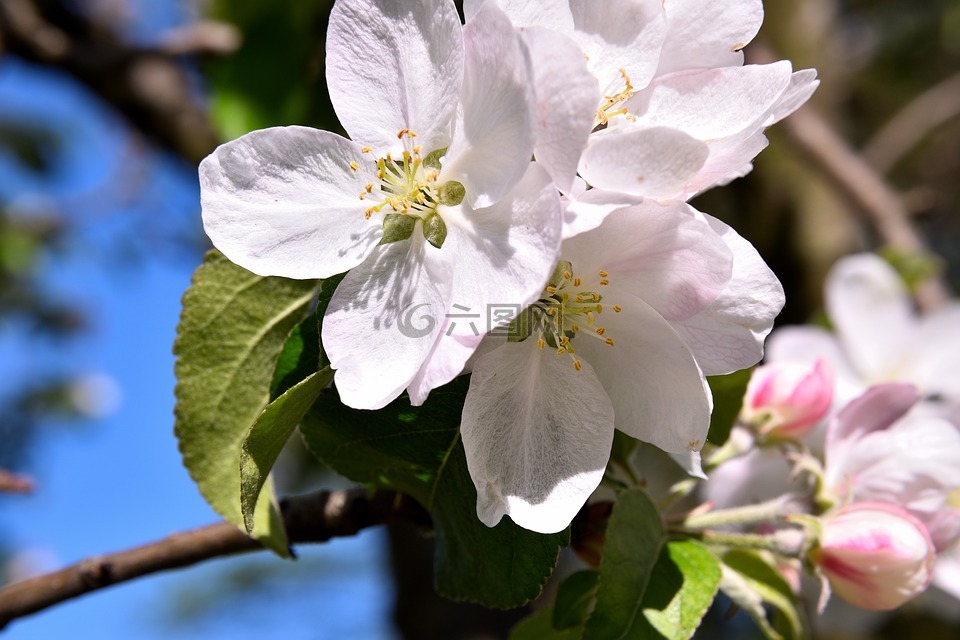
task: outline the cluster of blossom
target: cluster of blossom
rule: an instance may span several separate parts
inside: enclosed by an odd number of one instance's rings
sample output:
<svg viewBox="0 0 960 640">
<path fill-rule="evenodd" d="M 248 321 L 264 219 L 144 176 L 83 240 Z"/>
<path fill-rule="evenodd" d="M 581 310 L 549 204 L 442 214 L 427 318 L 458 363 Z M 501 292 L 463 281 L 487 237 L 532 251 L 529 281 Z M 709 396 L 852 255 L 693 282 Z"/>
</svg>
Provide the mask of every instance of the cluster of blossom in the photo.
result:
<svg viewBox="0 0 960 640">
<path fill-rule="evenodd" d="M 694 194 L 744 175 L 767 142 L 762 131 L 804 103 L 817 85 L 815 71 L 793 71 L 789 62 L 745 66 L 741 49 L 755 36 L 762 19 L 761 0 L 714 3 L 695 0 L 467 0 L 463 25 L 451 0 L 337 0 L 330 17 L 326 61 L 330 97 L 349 138 L 298 126 L 255 131 L 218 148 L 200 167 L 204 227 L 216 247 L 235 263 L 258 274 L 303 279 L 326 278 L 346 272 L 324 314 L 321 337 L 342 402 L 354 408 L 379 409 L 406 391 L 414 405 L 465 371 L 473 371 L 460 427 L 481 521 L 492 527 L 506 514 L 524 528 L 547 533 L 563 530 L 601 481 L 616 429 L 692 461 L 705 441 L 713 402 L 705 378 L 755 365 L 784 297 L 779 283 L 752 246 L 727 225 L 685 203 Z M 495 306 L 516 311 L 456 323 L 457 310 L 482 310 Z M 413 332 L 401 321 L 416 309 L 423 323 Z"/>
<path fill-rule="evenodd" d="M 809 472 L 815 481 L 819 539 L 807 556 L 836 593 L 851 604 L 870 610 L 894 609 L 925 590 L 932 580 L 957 598 L 956 556 L 960 537 L 960 381 L 960 344 L 956 339 L 960 305 L 954 302 L 919 318 L 901 279 L 887 263 L 871 253 L 842 258 L 827 277 L 825 300 L 833 331 L 814 327 L 788 327 L 775 331 L 768 342 L 767 364 L 757 369 L 750 381 L 734 440 L 743 456 L 718 466 L 706 487 L 709 499 L 721 507 L 772 497 L 787 490 L 791 467 Z M 790 440 L 803 442 L 801 449 L 791 448 L 790 462 L 777 452 Z M 802 488 L 794 473 L 792 489 Z"/>
</svg>

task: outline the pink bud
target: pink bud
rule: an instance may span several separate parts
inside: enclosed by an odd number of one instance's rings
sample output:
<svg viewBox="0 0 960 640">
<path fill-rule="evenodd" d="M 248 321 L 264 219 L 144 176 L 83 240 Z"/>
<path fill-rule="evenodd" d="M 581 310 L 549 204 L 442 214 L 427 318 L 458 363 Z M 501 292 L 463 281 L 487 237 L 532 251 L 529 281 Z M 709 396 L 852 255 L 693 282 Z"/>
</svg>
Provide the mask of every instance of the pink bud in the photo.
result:
<svg viewBox="0 0 960 640">
<path fill-rule="evenodd" d="M 832 367 L 824 360 L 820 358 L 811 369 L 810 365 L 795 363 L 777 363 L 761 366 L 755 370 L 748 385 L 741 414 L 741 419 L 762 434 L 795 439 L 806 435 L 828 412 L 833 402 L 834 378 Z"/>
<path fill-rule="evenodd" d="M 925 590 L 932 578 L 935 550 L 927 530 L 921 522 L 899 507 L 890 504 L 877 502 L 853 503 L 823 518 L 819 545 L 810 554 L 810 558 L 820 569 L 829 581 L 833 592 L 851 604 L 868 610 L 888 610 L 896 608 Z"/>
</svg>

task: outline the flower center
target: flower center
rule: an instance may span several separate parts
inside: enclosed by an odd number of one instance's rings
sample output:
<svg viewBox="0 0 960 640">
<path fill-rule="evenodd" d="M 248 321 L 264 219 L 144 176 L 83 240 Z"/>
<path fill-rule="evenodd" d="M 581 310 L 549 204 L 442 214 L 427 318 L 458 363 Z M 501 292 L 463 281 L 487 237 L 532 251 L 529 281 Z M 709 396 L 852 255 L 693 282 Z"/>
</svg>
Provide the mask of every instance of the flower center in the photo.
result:
<svg viewBox="0 0 960 640">
<path fill-rule="evenodd" d="M 365 190 L 359 194 L 360 199 L 374 203 L 365 210 L 365 217 L 369 218 L 376 213 L 384 213 L 382 245 L 410 238 L 418 221 L 422 221 L 423 234 L 429 242 L 439 248 L 446 236 L 446 225 L 437 210 L 438 205 L 454 206 L 461 203 L 465 194 L 464 186 L 458 181 L 440 182 L 440 159 L 447 149 L 437 150 L 423 157 L 421 145 L 415 143 L 416 133 L 406 128 L 397 133 L 404 146 L 401 157 L 395 159 L 390 152 L 377 160 L 377 182 L 366 183 Z M 363 153 L 372 153 L 372 147 L 362 147 Z M 359 164 L 354 162 L 350 167 L 355 171 L 359 169 Z"/>
<path fill-rule="evenodd" d="M 620 90 L 620 81 L 613 81 L 604 92 L 604 96 L 596 112 L 594 124 L 594 131 L 606 127 L 610 119 L 621 115 L 630 120 L 635 120 L 635 116 L 630 115 L 627 109 L 621 105 L 634 96 L 635 91 L 630 79 L 624 68 L 620 68 L 619 72 L 623 82 L 623 88 Z"/>
<path fill-rule="evenodd" d="M 610 347 L 614 346 L 614 340 L 606 334 L 606 328 L 598 324 L 598 317 L 604 312 L 602 289 L 609 284 L 609 275 L 603 268 L 589 278 L 582 278 L 574 273 L 573 265 L 568 261 L 559 261 L 540 299 L 532 305 L 513 322 L 517 324 L 511 333 L 518 342 L 536 333 L 538 345 L 542 350 L 549 345 L 560 356 L 566 355 L 571 358 L 575 369 L 580 370 L 583 363 L 576 357 L 573 342 L 582 335 L 601 340 Z M 617 314 L 622 309 L 616 304 L 609 306 Z"/>
</svg>

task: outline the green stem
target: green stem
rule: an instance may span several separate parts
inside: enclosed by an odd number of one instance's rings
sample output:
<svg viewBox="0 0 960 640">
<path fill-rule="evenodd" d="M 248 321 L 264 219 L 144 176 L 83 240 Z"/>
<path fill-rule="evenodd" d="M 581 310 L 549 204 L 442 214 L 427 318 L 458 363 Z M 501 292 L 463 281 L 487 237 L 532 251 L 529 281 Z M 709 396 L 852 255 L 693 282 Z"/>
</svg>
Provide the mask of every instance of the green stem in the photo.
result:
<svg viewBox="0 0 960 640">
<path fill-rule="evenodd" d="M 752 524 L 760 522 L 776 521 L 788 515 L 805 511 L 799 504 L 798 496 L 788 494 L 763 503 L 727 509 L 716 510 L 687 516 L 682 523 L 685 528 L 694 529 L 705 529 L 711 527 Z"/>
<path fill-rule="evenodd" d="M 670 532 L 699 541 L 707 545 L 731 548 L 769 551 L 782 556 L 797 558 L 802 554 L 803 542 L 803 532 L 798 529 L 783 529 L 769 535 L 735 533 L 704 530 L 677 529 Z"/>
</svg>

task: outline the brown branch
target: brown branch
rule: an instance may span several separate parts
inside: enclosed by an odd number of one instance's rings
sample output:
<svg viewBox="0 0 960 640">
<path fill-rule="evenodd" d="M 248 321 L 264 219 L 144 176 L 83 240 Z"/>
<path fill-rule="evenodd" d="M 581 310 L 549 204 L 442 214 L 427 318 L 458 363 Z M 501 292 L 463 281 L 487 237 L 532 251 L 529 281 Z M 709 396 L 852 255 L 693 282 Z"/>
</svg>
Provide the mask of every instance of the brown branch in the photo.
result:
<svg viewBox="0 0 960 640">
<path fill-rule="evenodd" d="M 31 493 L 33 490 L 33 482 L 31 478 L 13 473 L 4 469 L 0 469 L 0 493 Z"/>
<path fill-rule="evenodd" d="M 89 21 L 67 8 L 62 0 L 1 0 L 0 5 L 0 42 L 5 51 L 29 61 L 56 67 L 70 74 L 114 107 L 144 134 L 193 163 L 198 162 L 216 147 L 218 139 L 205 113 L 192 91 L 187 74 L 176 58 L 160 51 L 136 47 L 124 42 L 109 30 Z"/>
<path fill-rule="evenodd" d="M 264 549 L 261 544 L 232 525 L 222 522 L 193 530 L 171 535 L 161 540 L 132 549 L 89 558 L 62 570 L 9 585 L 0 589 L 0 629 L 11 621 L 93 591 L 161 571 L 188 566 L 213 558 Z M 406 496 L 392 492 L 370 493 L 363 489 L 358 488 L 345 491 L 323 491 L 285 499 L 280 506 L 290 543 L 324 542 L 336 537 L 351 536 L 368 527 L 399 520 L 429 523 L 429 517 L 423 508 Z"/>
<path fill-rule="evenodd" d="M 905 156 L 937 128 L 960 116 L 960 73 L 957 73 L 925 91 L 913 99 L 892 118 L 870 139 L 863 149 L 863 157 L 881 173 L 887 173 Z"/>
<path fill-rule="evenodd" d="M 782 126 L 791 140 L 813 163 L 814 167 L 854 204 L 888 246 L 911 253 L 928 255 L 932 253 L 910 222 L 909 213 L 899 194 L 892 189 L 873 168 L 869 165 L 810 107 L 804 107 L 785 120 Z M 918 286 L 915 295 L 918 306 L 928 311 L 940 306 L 948 299 L 949 293 L 944 283 L 938 278 L 929 278 Z"/>
</svg>

